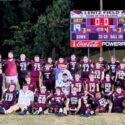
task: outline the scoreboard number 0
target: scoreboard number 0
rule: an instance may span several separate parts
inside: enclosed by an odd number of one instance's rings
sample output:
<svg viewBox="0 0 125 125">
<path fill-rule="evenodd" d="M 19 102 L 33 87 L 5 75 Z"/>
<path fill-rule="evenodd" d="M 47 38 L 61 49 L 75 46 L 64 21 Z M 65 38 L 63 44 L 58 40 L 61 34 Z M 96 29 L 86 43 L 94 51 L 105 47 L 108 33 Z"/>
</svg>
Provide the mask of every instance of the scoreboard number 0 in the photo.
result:
<svg viewBox="0 0 125 125">
<path fill-rule="evenodd" d="M 94 23 L 96 26 L 103 25 L 108 26 L 109 24 L 109 19 L 107 18 L 99 19 L 101 18 L 95 18 L 94 21 L 95 19 Z"/>
</svg>

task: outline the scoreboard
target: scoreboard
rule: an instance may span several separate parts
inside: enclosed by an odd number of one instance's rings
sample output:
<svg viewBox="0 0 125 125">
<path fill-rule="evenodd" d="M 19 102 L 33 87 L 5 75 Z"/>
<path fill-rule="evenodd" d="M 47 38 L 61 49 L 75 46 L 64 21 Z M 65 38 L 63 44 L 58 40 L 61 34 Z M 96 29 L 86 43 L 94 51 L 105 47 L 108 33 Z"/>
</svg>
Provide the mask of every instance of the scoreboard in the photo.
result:
<svg viewBox="0 0 125 125">
<path fill-rule="evenodd" d="M 70 46 L 73 47 L 99 47 L 103 46 L 103 42 L 107 41 L 110 42 L 117 42 L 119 41 L 124 42 L 125 40 L 125 11 L 121 10 L 111 11 L 85 11 L 75 10 L 70 12 Z"/>
</svg>

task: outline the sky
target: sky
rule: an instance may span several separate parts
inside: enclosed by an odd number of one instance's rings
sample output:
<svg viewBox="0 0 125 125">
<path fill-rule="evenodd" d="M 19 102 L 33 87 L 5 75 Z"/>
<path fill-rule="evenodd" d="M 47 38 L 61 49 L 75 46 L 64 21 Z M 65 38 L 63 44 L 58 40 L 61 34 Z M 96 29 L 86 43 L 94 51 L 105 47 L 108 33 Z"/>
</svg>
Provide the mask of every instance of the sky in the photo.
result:
<svg viewBox="0 0 125 125">
<path fill-rule="evenodd" d="M 74 8 L 73 9 L 88 10 L 99 10 L 100 8 L 100 0 L 73 0 L 74 2 Z M 125 0 L 103 0 L 103 9 L 106 10 L 121 10 L 125 9 Z"/>
</svg>

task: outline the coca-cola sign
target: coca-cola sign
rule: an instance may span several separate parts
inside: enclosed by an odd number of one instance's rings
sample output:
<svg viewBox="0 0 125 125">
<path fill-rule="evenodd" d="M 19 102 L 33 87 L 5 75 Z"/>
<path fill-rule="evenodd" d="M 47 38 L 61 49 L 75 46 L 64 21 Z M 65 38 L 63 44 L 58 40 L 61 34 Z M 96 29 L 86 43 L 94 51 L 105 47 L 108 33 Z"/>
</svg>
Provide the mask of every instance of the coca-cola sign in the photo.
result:
<svg viewBox="0 0 125 125">
<path fill-rule="evenodd" d="M 85 40 L 73 40 L 71 41 L 70 42 L 70 47 L 77 48 L 98 48 L 102 47 L 102 41 L 97 41 L 91 40 L 85 41 L 87 40 L 83 41 Z"/>
</svg>

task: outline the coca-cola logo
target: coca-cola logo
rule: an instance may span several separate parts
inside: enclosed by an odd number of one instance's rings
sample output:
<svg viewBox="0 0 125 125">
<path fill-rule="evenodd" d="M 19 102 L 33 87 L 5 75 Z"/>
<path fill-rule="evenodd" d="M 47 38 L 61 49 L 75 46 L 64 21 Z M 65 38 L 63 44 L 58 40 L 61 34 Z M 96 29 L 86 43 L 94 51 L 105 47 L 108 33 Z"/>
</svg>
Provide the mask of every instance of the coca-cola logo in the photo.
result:
<svg viewBox="0 0 125 125">
<path fill-rule="evenodd" d="M 100 41 L 71 41 L 70 47 L 71 45 L 71 47 L 82 48 L 82 47 L 89 48 L 97 48 L 102 47 L 102 42 Z"/>
</svg>

